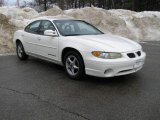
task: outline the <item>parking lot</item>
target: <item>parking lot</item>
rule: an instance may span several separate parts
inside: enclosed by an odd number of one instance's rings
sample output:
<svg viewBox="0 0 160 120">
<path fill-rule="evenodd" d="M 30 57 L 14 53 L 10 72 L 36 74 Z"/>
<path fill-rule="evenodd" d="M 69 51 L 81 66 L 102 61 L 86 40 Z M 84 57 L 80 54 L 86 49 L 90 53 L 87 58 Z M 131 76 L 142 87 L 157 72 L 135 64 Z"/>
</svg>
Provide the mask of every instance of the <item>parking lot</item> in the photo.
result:
<svg viewBox="0 0 160 120">
<path fill-rule="evenodd" d="M 7 56 L 1 56 L 0 59 L 0 120 L 159 120 L 160 118 L 160 42 L 147 42 L 142 44 L 144 50 L 147 54 L 146 62 L 142 70 L 134 74 L 123 76 L 111 78 L 99 78 L 87 76 L 81 81 L 77 81 L 69 79 L 65 73 L 63 67 L 54 64 L 49 62 L 30 57 L 28 61 L 21 62 L 15 55 Z"/>
</svg>

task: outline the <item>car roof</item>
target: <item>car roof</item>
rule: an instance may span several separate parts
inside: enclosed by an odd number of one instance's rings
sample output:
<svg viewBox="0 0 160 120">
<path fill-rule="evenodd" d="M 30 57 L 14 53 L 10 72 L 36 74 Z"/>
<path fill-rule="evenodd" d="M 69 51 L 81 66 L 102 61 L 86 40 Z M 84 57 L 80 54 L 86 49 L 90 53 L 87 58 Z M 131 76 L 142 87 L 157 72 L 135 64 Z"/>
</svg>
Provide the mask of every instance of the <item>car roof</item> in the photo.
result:
<svg viewBox="0 0 160 120">
<path fill-rule="evenodd" d="M 40 20 L 47 20 L 51 21 L 56 20 L 81 20 L 79 19 L 75 19 L 75 18 L 63 15 L 58 15 L 60 16 L 46 16 L 40 17 L 33 19 L 29 20 L 26 25 L 28 26 L 30 24 L 35 21 Z"/>
</svg>

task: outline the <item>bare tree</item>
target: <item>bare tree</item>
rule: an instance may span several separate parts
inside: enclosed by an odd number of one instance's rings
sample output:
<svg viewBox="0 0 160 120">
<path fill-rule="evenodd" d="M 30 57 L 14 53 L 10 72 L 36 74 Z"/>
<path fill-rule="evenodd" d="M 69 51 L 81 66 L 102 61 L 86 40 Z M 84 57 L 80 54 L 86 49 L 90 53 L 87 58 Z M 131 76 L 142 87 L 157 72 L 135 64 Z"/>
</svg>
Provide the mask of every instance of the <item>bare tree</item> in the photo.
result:
<svg viewBox="0 0 160 120">
<path fill-rule="evenodd" d="M 114 0 L 111 0 L 112 4 L 112 8 L 114 9 L 115 8 L 115 4 Z"/>
<path fill-rule="evenodd" d="M 19 1 L 20 0 L 17 0 L 17 6 L 20 6 Z"/>
<path fill-rule="evenodd" d="M 47 8 L 47 0 L 44 0 L 44 9 L 46 12 Z"/>
<path fill-rule="evenodd" d="M 4 5 L 4 0 L 0 0 L 0 6 Z"/>
<path fill-rule="evenodd" d="M 63 11 L 64 9 L 64 0 L 59 0 L 59 6 Z"/>
</svg>

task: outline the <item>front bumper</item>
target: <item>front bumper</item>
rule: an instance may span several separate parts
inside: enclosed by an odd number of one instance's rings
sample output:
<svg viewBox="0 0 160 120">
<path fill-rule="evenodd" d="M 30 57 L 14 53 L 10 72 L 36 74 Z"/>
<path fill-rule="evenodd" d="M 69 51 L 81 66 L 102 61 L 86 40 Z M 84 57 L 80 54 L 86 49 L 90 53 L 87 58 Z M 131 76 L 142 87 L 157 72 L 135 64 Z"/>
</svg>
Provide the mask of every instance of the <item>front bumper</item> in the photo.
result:
<svg viewBox="0 0 160 120">
<path fill-rule="evenodd" d="M 146 53 L 142 52 L 141 56 L 136 56 L 136 58 L 128 58 L 126 55 L 126 53 L 123 54 L 123 58 L 117 59 L 104 59 L 93 57 L 87 57 L 87 59 L 85 61 L 85 70 L 87 75 L 90 75 L 100 77 L 111 77 L 123 75 L 130 74 L 138 71 L 142 68 L 145 61 L 146 55 Z"/>
</svg>

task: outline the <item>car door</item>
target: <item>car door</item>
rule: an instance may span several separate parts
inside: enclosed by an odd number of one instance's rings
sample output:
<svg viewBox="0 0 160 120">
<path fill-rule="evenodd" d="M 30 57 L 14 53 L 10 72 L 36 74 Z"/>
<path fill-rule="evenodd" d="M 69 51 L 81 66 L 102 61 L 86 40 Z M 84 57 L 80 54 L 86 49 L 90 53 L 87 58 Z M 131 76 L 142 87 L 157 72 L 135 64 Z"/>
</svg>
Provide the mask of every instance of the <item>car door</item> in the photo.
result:
<svg viewBox="0 0 160 120">
<path fill-rule="evenodd" d="M 38 52 L 39 50 L 38 51 L 39 46 L 38 48 L 39 44 L 39 40 L 41 39 L 39 39 L 41 35 L 39 33 L 39 29 L 41 21 L 39 20 L 37 21 L 35 21 L 28 25 L 25 29 L 25 31 L 23 35 L 22 34 L 24 41 L 24 45 L 25 51 L 30 53 L 37 54 L 38 54 Z"/>
<path fill-rule="evenodd" d="M 54 36 L 48 36 L 44 35 L 44 31 L 47 30 L 56 30 L 52 22 L 48 20 L 42 20 L 41 23 L 40 28 L 40 32 L 41 36 L 39 37 L 40 41 L 39 39 L 40 44 L 39 42 L 40 45 L 38 47 L 39 51 L 39 55 L 46 57 L 51 59 L 58 60 L 58 47 L 59 37 L 57 36 L 52 37 Z"/>
</svg>

